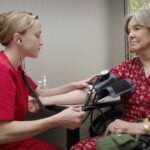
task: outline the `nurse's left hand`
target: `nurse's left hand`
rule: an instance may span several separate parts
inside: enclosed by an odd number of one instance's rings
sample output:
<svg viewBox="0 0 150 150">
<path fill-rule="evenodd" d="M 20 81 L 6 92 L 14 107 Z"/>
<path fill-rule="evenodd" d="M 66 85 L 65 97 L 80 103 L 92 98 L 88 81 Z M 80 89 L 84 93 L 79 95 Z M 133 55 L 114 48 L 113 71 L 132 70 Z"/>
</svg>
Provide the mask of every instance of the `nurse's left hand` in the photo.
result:
<svg viewBox="0 0 150 150">
<path fill-rule="evenodd" d="M 76 89 L 80 89 L 89 88 L 89 84 L 90 84 L 96 80 L 97 78 L 98 76 L 99 78 L 99 74 L 94 74 L 94 75 L 86 79 L 81 81 L 73 82 L 72 84 L 75 90 Z"/>
<path fill-rule="evenodd" d="M 36 98 L 32 98 L 30 97 L 28 101 L 28 112 L 33 113 L 35 113 L 39 111 L 40 109 L 38 105 L 36 100 L 34 99 Z"/>
</svg>

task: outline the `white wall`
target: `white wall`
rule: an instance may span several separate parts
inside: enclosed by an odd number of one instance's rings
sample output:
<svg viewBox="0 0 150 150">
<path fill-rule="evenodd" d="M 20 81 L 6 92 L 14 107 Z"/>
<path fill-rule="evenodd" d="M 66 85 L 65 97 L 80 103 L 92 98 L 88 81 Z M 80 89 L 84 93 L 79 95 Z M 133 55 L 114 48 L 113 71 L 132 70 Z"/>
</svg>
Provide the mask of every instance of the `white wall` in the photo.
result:
<svg viewBox="0 0 150 150">
<path fill-rule="evenodd" d="M 113 52 L 113 55 L 111 56 L 113 64 L 112 65 L 114 66 L 121 62 L 125 57 L 125 44 L 124 27 L 124 0 L 110 0 L 111 4 L 111 23 L 112 29 L 111 27 L 112 32 L 111 37 L 112 43 L 111 48 Z"/>
<path fill-rule="evenodd" d="M 110 46 L 109 45 L 110 37 L 108 36 L 109 32 L 109 15 L 110 15 L 106 0 L 93 0 L 95 1 L 88 0 L 56 0 L 54 1 L 47 1 L 41 5 L 45 8 L 43 13 L 39 13 L 41 20 L 43 24 L 43 38 L 45 46 L 43 47 L 43 51 L 41 51 L 41 57 L 39 57 L 39 61 L 35 61 L 35 62 L 31 64 L 29 69 L 33 77 L 37 80 L 39 79 L 41 75 L 46 74 L 48 77 L 49 85 L 50 87 L 62 84 L 76 80 L 79 80 L 84 78 L 107 67 L 112 61 L 108 58 Z M 40 70 L 36 66 L 40 66 Z M 38 71 L 38 76 L 36 75 Z M 102 20 L 99 18 L 103 18 Z M 35 68 L 34 70 L 31 68 Z"/>
<path fill-rule="evenodd" d="M 42 36 L 44 44 L 39 57 L 37 60 L 33 60 L 29 59 L 26 62 L 27 73 L 31 75 L 36 82 L 41 79 L 41 75 L 46 75 L 48 80 L 48 86 L 53 87 L 67 83 L 72 81 L 84 79 L 94 73 L 100 72 L 100 70 L 109 68 L 117 64 L 124 59 L 124 41 L 122 21 L 123 17 L 123 0 L 10 0 L 0 0 L 0 11 L 11 10 L 27 10 L 39 15 L 42 25 L 42 29 L 43 31 Z M 63 143 L 65 142 L 65 129 L 57 128 L 44 133 L 40 137 L 49 142 L 58 144 L 64 147 Z M 88 129 L 89 123 L 85 123 L 81 128 L 81 137 L 84 138 L 88 133 Z"/>
</svg>

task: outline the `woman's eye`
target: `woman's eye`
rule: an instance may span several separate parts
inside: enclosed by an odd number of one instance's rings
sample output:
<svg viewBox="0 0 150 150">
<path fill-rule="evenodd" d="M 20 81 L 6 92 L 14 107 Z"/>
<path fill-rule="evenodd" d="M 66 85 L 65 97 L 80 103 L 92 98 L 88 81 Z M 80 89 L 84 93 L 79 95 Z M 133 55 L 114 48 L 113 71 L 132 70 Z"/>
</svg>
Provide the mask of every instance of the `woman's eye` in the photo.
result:
<svg viewBox="0 0 150 150">
<path fill-rule="evenodd" d="M 127 32 L 128 36 L 130 34 L 130 30 L 128 28 Z"/>
<path fill-rule="evenodd" d="M 143 28 L 140 26 L 135 26 L 134 28 L 135 30 L 139 30 Z"/>
</svg>

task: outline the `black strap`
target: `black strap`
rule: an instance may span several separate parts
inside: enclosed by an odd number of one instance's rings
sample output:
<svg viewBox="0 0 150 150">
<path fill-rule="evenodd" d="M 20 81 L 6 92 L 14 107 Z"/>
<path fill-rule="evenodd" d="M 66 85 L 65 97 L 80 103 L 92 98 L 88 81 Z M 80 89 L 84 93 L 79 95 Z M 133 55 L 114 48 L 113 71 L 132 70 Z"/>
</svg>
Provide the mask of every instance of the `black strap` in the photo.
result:
<svg viewBox="0 0 150 150">
<path fill-rule="evenodd" d="M 36 99 L 39 106 L 39 107 L 43 113 L 49 116 L 52 115 L 52 112 L 51 112 L 42 104 L 40 99 L 39 98 L 38 94 L 37 93 L 32 86 L 27 78 L 26 73 L 23 71 L 22 70 L 23 79 L 25 83 L 30 90 L 34 98 Z"/>
</svg>

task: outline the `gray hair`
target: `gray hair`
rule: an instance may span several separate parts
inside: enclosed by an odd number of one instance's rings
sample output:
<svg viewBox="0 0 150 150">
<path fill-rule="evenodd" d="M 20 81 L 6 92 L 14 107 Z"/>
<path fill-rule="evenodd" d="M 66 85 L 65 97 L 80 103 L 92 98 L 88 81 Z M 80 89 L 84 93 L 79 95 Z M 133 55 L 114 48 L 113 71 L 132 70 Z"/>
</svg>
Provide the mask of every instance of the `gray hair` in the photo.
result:
<svg viewBox="0 0 150 150">
<path fill-rule="evenodd" d="M 126 34 L 128 35 L 129 34 L 128 31 L 128 25 L 131 19 L 134 18 L 138 24 L 147 28 L 150 28 L 150 9 L 146 9 L 144 10 L 139 10 L 132 13 L 127 16 L 124 24 L 124 29 Z"/>
</svg>

